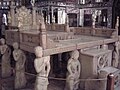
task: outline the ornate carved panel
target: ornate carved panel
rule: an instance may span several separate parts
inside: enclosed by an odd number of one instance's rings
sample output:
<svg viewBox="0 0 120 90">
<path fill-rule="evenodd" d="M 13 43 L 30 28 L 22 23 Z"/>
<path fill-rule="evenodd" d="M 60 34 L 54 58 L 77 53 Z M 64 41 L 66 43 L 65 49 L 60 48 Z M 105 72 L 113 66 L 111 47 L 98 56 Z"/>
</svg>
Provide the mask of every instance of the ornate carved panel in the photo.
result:
<svg viewBox="0 0 120 90">
<path fill-rule="evenodd" d="M 11 45 L 15 42 L 19 42 L 20 41 L 19 37 L 19 33 L 18 30 L 6 30 L 5 33 L 6 39 L 6 43 L 9 45 Z"/>
<path fill-rule="evenodd" d="M 21 31 L 20 36 L 20 42 L 23 44 L 31 46 L 36 46 L 40 44 L 39 33 L 33 34 L 25 32 L 27 33 L 22 33 Z"/>
<path fill-rule="evenodd" d="M 97 49 L 93 49 L 93 50 L 82 51 L 81 53 L 81 57 L 80 55 L 81 59 L 80 59 L 81 63 L 82 73 L 81 78 L 87 78 L 97 76 L 100 70 L 105 67 L 107 66 L 111 66 L 112 51 L 110 50 Z"/>
<path fill-rule="evenodd" d="M 20 29 L 27 30 L 28 30 L 32 27 L 30 27 L 32 24 L 32 16 L 30 12 L 32 12 L 26 8 L 24 6 L 22 7 L 21 8 L 16 10 L 17 14 L 16 12 L 16 18 L 18 22 L 18 25 L 17 25 Z"/>
</svg>

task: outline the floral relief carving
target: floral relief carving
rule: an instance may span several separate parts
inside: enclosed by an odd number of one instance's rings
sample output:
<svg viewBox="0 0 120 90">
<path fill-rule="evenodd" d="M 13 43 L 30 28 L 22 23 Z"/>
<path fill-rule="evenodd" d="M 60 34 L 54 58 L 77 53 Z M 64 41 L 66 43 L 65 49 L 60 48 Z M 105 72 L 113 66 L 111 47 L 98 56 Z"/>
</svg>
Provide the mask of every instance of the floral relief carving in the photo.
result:
<svg viewBox="0 0 120 90">
<path fill-rule="evenodd" d="M 108 66 L 108 62 L 109 58 L 108 60 L 108 54 L 103 55 L 98 57 L 97 56 L 98 64 L 97 66 L 98 70 L 104 68 L 106 66 Z"/>
<path fill-rule="evenodd" d="M 23 6 L 24 7 L 20 7 L 22 8 L 16 10 L 17 14 L 16 12 L 16 18 L 18 21 L 18 27 L 23 29 L 27 29 L 30 28 L 31 24 L 32 26 L 32 16 L 30 12 L 30 10 L 29 10 Z"/>
</svg>

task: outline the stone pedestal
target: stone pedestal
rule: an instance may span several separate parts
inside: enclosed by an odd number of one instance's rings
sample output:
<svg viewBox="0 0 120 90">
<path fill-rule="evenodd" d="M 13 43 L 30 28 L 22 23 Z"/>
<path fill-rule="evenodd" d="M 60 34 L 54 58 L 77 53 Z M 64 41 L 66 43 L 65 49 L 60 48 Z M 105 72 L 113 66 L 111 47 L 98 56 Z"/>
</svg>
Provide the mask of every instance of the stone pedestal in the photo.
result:
<svg viewBox="0 0 120 90">
<path fill-rule="evenodd" d="M 106 78 L 107 77 L 107 73 L 105 71 L 101 71 L 102 68 L 103 70 L 103 68 L 111 66 L 112 52 L 112 50 L 108 50 L 106 46 L 106 44 L 103 49 L 97 49 L 82 51 L 81 54 L 80 58 L 81 64 L 81 78 L 84 79 L 96 79 L 96 80 L 87 81 L 83 82 L 81 82 L 80 87 L 81 89 L 85 88 L 85 90 L 94 90 L 92 89 L 98 90 L 96 89 L 101 90 L 106 90 L 106 85 L 107 81 L 105 80 L 103 79 Z M 98 79 L 102 79 L 104 80 L 97 80 L 97 77 Z"/>
<path fill-rule="evenodd" d="M 112 51 L 110 50 L 98 49 L 94 50 L 96 49 L 92 50 L 90 50 L 81 52 L 80 61 L 81 59 L 81 70 L 82 68 L 81 73 L 81 78 L 86 78 L 84 79 L 91 77 L 97 76 L 98 73 L 100 69 L 104 68 L 106 66 L 111 66 Z"/>
</svg>

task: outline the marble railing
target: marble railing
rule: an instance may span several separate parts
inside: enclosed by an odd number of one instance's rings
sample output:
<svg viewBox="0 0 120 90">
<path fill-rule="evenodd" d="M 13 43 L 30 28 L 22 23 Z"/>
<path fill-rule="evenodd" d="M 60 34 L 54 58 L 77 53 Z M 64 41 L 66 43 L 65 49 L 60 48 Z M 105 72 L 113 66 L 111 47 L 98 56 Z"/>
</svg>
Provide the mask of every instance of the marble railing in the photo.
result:
<svg viewBox="0 0 120 90">
<path fill-rule="evenodd" d="M 46 24 L 46 30 L 51 31 L 66 31 L 66 25 L 64 24 L 57 24 L 53 23 L 55 24 Z"/>
<path fill-rule="evenodd" d="M 74 35 L 87 35 L 98 36 L 105 37 L 109 37 L 113 36 L 116 30 L 115 29 L 101 28 L 94 28 L 80 27 L 71 27 L 70 30 L 76 34 Z"/>
</svg>

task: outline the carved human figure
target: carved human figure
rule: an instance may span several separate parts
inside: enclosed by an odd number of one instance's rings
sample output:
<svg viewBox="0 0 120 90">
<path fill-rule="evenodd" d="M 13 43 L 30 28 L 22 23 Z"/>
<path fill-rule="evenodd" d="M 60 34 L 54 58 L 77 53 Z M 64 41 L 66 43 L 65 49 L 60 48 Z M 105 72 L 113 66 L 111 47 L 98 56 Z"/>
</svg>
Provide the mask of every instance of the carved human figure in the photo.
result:
<svg viewBox="0 0 120 90">
<path fill-rule="evenodd" d="M 43 52 L 41 51 L 43 51 L 42 47 L 38 46 L 36 48 L 35 46 L 35 51 L 36 59 L 34 61 L 34 66 L 37 73 L 36 81 L 35 86 L 35 90 L 47 90 L 47 87 L 49 83 L 48 81 L 48 77 L 50 70 L 50 56 L 42 57 L 43 56 Z"/>
<path fill-rule="evenodd" d="M 114 67 L 118 67 L 119 61 L 119 48 L 118 50 L 119 47 L 118 46 L 119 42 L 115 42 L 115 48 L 113 52 L 113 65 Z"/>
<path fill-rule="evenodd" d="M 65 90 L 74 90 L 78 89 L 78 82 L 80 75 L 81 70 L 81 66 L 79 60 L 78 61 L 79 56 L 79 52 L 76 50 L 72 52 L 71 57 L 68 61 L 67 67 L 68 73 L 67 77 Z"/>
<path fill-rule="evenodd" d="M 19 49 L 19 46 L 17 42 L 16 42 L 14 43 L 13 44 L 14 51 L 13 52 L 13 57 L 16 62 L 15 71 L 15 89 L 17 89 L 25 87 L 27 81 L 26 80 L 25 73 L 25 69 L 24 64 L 25 66 L 26 57 L 23 51 Z"/>
<path fill-rule="evenodd" d="M 5 43 L 5 39 L 1 38 L 0 41 L 1 42 L 0 51 L 2 55 L 1 68 L 2 66 L 2 75 L 3 79 L 4 77 L 8 77 L 11 76 L 12 72 L 11 69 L 10 60 L 11 50 Z"/>
</svg>

